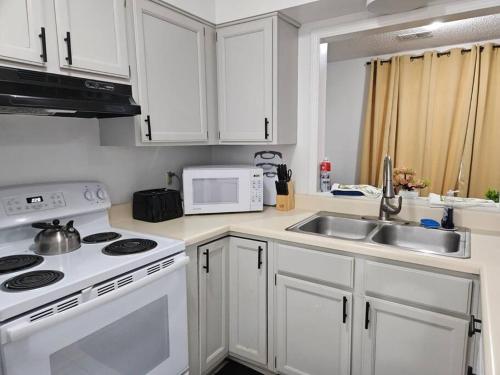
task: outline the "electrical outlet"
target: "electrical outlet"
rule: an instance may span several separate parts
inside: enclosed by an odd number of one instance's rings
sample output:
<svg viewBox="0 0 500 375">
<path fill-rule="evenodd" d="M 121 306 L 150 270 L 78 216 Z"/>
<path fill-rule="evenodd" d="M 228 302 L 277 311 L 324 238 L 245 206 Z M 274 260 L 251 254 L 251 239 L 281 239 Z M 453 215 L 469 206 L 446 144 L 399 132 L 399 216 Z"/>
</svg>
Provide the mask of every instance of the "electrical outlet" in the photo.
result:
<svg viewBox="0 0 500 375">
<path fill-rule="evenodd" d="M 169 186 L 173 183 L 173 179 L 174 173 L 175 172 L 169 171 L 167 173 L 167 179 L 166 177 L 167 183 L 168 187 Z"/>
</svg>

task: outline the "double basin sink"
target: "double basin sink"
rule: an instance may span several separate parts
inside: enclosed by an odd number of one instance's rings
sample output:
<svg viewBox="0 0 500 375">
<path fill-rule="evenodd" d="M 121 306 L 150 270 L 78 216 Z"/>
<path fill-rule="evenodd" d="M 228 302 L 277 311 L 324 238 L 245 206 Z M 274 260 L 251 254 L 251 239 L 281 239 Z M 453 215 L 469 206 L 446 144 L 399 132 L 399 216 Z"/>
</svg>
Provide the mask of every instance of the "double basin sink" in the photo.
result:
<svg viewBox="0 0 500 375">
<path fill-rule="evenodd" d="M 458 227 L 453 231 L 448 231 L 437 229 L 429 229 L 422 227 L 417 223 L 383 222 L 374 219 L 357 216 L 327 212 L 320 212 L 288 228 L 286 230 L 302 233 L 312 234 L 321 236 L 393 246 L 402 249 L 459 258 L 470 258 L 470 230 Z"/>
</svg>

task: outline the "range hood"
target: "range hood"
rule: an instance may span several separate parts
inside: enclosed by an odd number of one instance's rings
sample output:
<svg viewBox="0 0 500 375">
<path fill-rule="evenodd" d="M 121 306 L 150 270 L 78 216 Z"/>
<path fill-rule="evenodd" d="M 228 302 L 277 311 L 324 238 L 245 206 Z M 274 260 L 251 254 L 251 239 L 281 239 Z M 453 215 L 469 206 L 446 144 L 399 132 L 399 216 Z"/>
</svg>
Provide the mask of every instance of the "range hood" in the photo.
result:
<svg viewBox="0 0 500 375">
<path fill-rule="evenodd" d="M 0 67 L 0 114 L 23 114 L 87 118 L 107 118 L 133 116 L 141 113 L 140 106 L 133 101 L 131 86 L 122 84 L 79 78 L 28 70 Z"/>
</svg>

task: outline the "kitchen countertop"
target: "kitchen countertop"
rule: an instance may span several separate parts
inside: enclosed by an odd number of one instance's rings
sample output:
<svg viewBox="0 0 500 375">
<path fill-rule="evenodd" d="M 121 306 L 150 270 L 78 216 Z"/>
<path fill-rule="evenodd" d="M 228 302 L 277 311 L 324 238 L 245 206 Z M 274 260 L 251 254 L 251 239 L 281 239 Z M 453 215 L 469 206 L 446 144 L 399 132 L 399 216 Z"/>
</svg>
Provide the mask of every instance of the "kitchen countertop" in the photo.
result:
<svg viewBox="0 0 500 375">
<path fill-rule="evenodd" d="M 111 207 L 110 214 L 111 225 L 123 229 L 184 240 L 187 247 L 230 232 L 235 232 L 302 244 L 351 253 L 388 259 L 449 270 L 480 275 L 481 283 L 482 331 L 484 341 L 485 369 L 487 375 L 497 375 L 500 367 L 500 296 L 496 289 L 500 284 L 500 236 L 472 231 L 471 238 L 471 259 L 458 259 L 403 250 L 384 245 L 329 238 L 287 231 L 284 229 L 318 212 L 308 209 L 297 209 L 286 212 L 280 212 L 273 208 L 267 208 L 262 212 L 254 213 L 220 214 L 193 216 L 186 216 L 176 219 L 159 223 L 148 223 L 132 219 L 130 203 Z"/>
</svg>

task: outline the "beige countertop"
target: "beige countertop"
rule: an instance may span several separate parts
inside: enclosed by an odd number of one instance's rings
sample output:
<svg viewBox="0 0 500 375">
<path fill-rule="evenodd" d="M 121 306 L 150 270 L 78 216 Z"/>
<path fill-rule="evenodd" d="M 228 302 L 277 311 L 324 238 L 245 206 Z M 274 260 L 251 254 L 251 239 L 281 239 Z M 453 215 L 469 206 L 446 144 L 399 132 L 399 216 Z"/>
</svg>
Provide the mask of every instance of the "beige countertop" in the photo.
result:
<svg viewBox="0 0 500 375">
<path fill-rule="evenodd" d="M 191 216 L 186 216 L 176 219 L 159 223 L 148 223 L 132 219 L 130 203 L 111 207 L 110 218 L 112 226 L 129 230 L 185 240 L 187 246 L 199 243 L 228 232 L 235 232 L 330 249 L 428 266 L 449 270 L 480 275 L 481 283 L 482 330 L 484 341 L 485 365 L 486 375 L 500 375 L 500 340 L 500 296 L 496 288 L 500 286 L 500 237 L 495 235 L 472 232 L 471 241 L 471 259 L 459 259 L 401 250 L 389 246 L 316 236 L 286 231 L 286 228 L 312 215 L 319 210 L 307 209 L 297 209 L 283 213 L 272 208 L 266 208 L 263 212 L 255 213 L 224 214 Z"/>
</svg>

